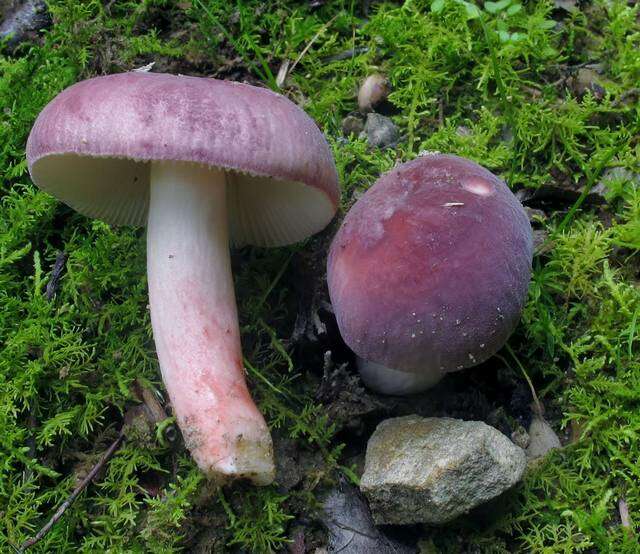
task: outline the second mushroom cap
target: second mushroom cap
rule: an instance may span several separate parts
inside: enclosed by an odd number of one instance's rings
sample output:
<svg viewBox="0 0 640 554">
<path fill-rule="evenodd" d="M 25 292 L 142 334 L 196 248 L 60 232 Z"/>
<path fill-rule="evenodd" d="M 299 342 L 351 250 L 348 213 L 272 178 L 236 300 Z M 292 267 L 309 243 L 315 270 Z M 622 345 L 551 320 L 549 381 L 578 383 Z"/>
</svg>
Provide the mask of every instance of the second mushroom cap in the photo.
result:
<svg viewBox="0 0 640 554">
<path fill-rule="evenodd" d="M 344 340 L 358 356 L 365 381 L 382 392 L 395 393 L 416 392 L 434 384 L 446 373 L 476 365 L 489 358 L 502 346 L 518 322 L 528 288 L 532 256 L 532 233 L 528 219 L 522 207 L 502 180 L 472 161 L 451 155 L 429 154 L 398 166 L 380 178 L 356 203 L 347 215 L 332 244 L 328 261 L 328 284 L 339 327 Z"/>
</svg>

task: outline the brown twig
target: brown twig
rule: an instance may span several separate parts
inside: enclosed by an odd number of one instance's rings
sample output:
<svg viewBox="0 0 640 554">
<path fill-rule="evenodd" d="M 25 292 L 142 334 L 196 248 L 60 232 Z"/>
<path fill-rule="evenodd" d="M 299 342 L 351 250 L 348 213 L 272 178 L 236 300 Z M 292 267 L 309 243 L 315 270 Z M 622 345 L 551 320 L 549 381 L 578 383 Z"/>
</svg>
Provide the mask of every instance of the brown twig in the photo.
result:
<svg viewBox="0 0 640 554">
<path fill-rule="evenodd" d="M 56 523 L 63 515 L 81 493 L 89 484 L 120 446 L 124 438 L 123 431 L 118 436 L 99 460 L 83 480 L 76 487 L 71 494 L 62 504 L 51 518 L 38 532 L 35 536 L 27 540 L 19 547 L 18 552 L 23 553 L 28 549 L 33 546 L 45 537 Z"/>
<path fill-rule="evenodd" d="M 133 384 L 133 391 L 138 400 L 142 402 L 142 407 L 149 422 L 159 430 L 158 425 L 167 420 L 169 416 L 155 394 L 153 390 L 146 386 L 140 379 L 136 379 Z M 169 443 L 175 443 L 178 437 L 178 432 L 175 425 L 170 424 L 162 428 L 161 432 L 162 438 L 158 437 L 159 441 L 165 440 Z"/>
<path fill-rule="evenodd" d="M 46 287 L 46 297 L 48 301 L 51 301 L 55 295 L 62 273 L 63 273 L 68 256 L 65 252 L 58 252 L 51 275 Z"/>
</svg>

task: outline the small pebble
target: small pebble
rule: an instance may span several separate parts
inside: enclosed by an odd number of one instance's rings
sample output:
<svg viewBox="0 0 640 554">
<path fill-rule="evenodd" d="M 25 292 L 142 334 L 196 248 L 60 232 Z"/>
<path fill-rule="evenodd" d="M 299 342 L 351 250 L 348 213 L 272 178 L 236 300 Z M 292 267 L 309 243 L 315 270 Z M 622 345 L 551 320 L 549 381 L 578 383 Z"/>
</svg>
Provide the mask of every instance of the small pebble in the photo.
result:
<svg viewBox="0 0 640 554">
<path fill-rule="evenodd" d="M 390 118 L 374 113 L 369 113 L 364 127 L 364 133 L 370 146 L 380 148 L 384 148 L 392 145 L 396 143 L 398 139 L 398 131 L 396 126 Z"/>
<path fill-rule="evenodd" d="M 387 98 L 390 92 L 390 88 L 387 78 L 380 74 L 372 74 L 365 79 L 360 88 L 358 94 L 358 106 L 361 112 L 368 112 L 372 111 L 382 102 Z"/>
</svg>

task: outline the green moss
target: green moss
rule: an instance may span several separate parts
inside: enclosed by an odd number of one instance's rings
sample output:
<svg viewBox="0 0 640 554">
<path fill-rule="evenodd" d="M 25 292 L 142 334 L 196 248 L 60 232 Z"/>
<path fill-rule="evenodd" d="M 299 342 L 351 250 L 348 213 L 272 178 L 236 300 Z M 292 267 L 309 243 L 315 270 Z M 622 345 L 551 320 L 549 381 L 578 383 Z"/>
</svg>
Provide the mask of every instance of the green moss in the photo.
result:
<svg viewBox="0 0 640 554">
<path fill-rule="evenodd" d="M 343 185 L 345 208 L 384 171 L 424 150 L 448 151 L 476 159 L 517 186 L 536 187 L 559 180 L 577 187 L 595 184 L 606 167 L 617 166 L 638 172 L 640 120 L 634 89 L 640 77 L 638 8 L 620 1 L 596 2 L 555 24 L 550 1 L 534 2 L 516 10 L 488 5 L 475 11 L 455 0 L 375 4 L 365 20 L 356 1 L 335 1 L 314 10 L 305 2 L 247 0 L 231 4 L 218 0 L 117 2 L 51 0 L 55 24 L 36 45 L 23 46 L 15 57 L 0 56 L 0 344 L 0 543 L 5 552 L 35 533 L 119 432 L 127 407 L 136 401 L 131 387 L 136 377 L 162 391 L 148 322 L 143 231 L 114 228 L 84 219 L 31 186 L 26 170 L 23 145 L 37 112 L 60 90 L 83 77 L 129 69 L 156 61 L 159 68 L 207 75 L 225 65 L 275 87 L 275 76 L 283 59 L 295 60 L 316 34 L 317 38 L 290 75 L 286 92 L 316 119 L 332 144 Z M 635 552 L 632 538 L 617 522 L 617 500 L 624 498 L 632 515 L 640 512 L 638 402 L 640 398 L 638 250 L 640 246 L 640 192 L 638 183 L 621 178 L 609 184 L 606 224 L 591 209 L 576 205 L 568 218 L 562 212 L 549 218 L 550 249 L 535 260 L 534 277 L 522 325 L 510 344 L 535 381 L 545 404 L 562 414 L 563 422 L 576 440 L 530 474 L 502 511 L 481 525 L 469 523 L 432 533 L 432 544 L 443 552 L 458 552 L 458 537 L 485 552 Z M 88 488 L 34 552 L 178 552 L 202 540 L 202 517 L 218 529 L 210 548 L 264 552 L 287 545 L 290 518 L 313 498 L 313 485 L 286 495 L 275 487 L 252 490 L 234 488 L 203 497 L 207 488 L 187 455 L 165 444 L 129 441 L 118 451 L 97 483 Z M 340 469 L 342 449 L 332 426 L 301 377 L 286 339 L 292 318 L 288 271 L 295 249 L 247 250 L 242 251 L 236 278 L 249 376 L 253 391 L 273 427 L 293 439 L 321 450 L 326 464 L 318 479 Z M 395 150 L 371 151 L 363 139 L 341 137 L 340 120 L 354 108 L 358 82 L 374 69 L 383 71 L 391 78 L 393 116 L 403 138 Z M 606 92 L 602 100 L 589 93 L 580 98 L 564 87 L 567 68 L 594 59 L 604 62 Z M 48 302 L 44 290 L 58 250 L 70 255 L 56 298 Z M 349 50 L 355 55 L 337 60 L 331 57 Z"/>
</svg>

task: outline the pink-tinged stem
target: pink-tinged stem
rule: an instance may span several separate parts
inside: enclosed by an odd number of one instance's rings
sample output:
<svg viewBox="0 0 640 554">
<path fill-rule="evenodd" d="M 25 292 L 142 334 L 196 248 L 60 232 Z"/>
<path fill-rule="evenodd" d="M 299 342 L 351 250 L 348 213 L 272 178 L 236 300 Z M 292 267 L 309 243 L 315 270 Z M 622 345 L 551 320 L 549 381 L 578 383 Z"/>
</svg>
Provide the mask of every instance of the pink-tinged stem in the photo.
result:
<svg viewBox="0 0 640 554">
<path fill-rule="evenodd" d="M 272 443 L 269 431 L 246 386 L 229 252 L 225 172 L 184 163 L 155 162 L 151 164 L 150 185 L 150 201 L 147 244 L 147 263 L 152 326 L 163 379 L 186 444 L 198 465 L 208 477 L 217 481 L 245 477 L 260 485 L 270 484 L 274 477 Z"/>
</svg>

